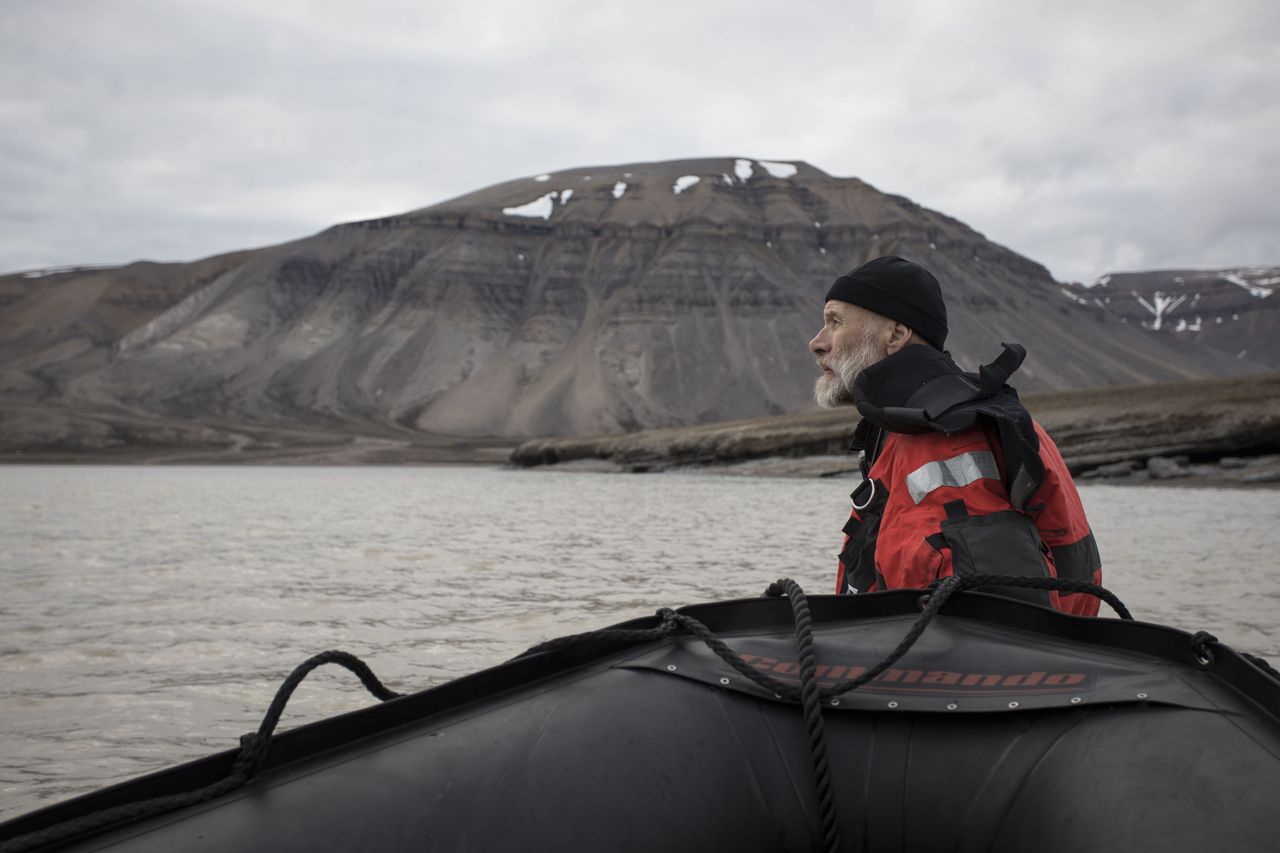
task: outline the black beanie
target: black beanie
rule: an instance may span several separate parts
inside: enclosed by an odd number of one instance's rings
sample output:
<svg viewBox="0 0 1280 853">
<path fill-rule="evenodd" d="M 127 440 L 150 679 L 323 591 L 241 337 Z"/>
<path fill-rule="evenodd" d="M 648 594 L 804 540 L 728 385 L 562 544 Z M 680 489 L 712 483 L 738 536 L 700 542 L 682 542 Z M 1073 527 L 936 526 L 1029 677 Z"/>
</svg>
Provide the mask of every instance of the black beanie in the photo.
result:
<svg viewBox="0 0 1280 853">
<path fill-rule="evenodd" d="M 933 275 L 921 266 L 896 256 L 884 256 L 872 260 L 835 280 L 824 300 L 837 300 L 850 303 L 906 325 L 941 350 L 944 345 L 948 330 L 946 310 L 939 283 Z"/>
</svg>

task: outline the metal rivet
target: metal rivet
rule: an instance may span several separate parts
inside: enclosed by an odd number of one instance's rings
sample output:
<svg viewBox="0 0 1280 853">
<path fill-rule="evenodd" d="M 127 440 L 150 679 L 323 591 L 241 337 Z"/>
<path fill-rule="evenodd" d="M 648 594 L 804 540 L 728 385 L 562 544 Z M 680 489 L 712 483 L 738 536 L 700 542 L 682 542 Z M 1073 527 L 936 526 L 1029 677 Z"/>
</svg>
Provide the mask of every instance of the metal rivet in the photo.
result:
<svg viewBox="0 0 1280 853">
<path fill-rule="evenodd" d="M 1015 701 L 1008 703 L 1008 707 L 1011 709 L 1015 709 L 1019 707 L 1019 703 Z"/>
<path fill-rule="evenodd" d="M 677 666 L 673 664 L 666 666 L 667 670 L 673 672 L 677 671 Z"/>
<path fill-rule="evenodd" d="M 1148 694 L 1144 692 L 1142 692 L 1137 694 L 1137 698 L 1140 699 L 1146 699 L 1148 698 Z"/>
<path fill-rule="evenodd" d="M 729 685 L 730 683 L 730 679 L 726 677 L 723 677 L 719 679 L 719 680 L 722 685 Z"/>
<path fill-rule="evenodd" d="M 947 710 L 956 710 L 959 706 L 955 703 L 950 703 L 946 706 Z"/>
<path fill-rule="evenodd" d="M 899 703 L 896 701 L 891 701 L 889 702 L 888 702 L 887 706 L 892 709 L 897 708 Z"/>
<path fill-rule="evenodd" d="M 1072 697 L 1069 701 L 1073 704 L 1077 704 L 1081 702 L 1083 698 L 1079 697 Z"/>
<path fill-rule="evenodd" d="M 837 698 L 833 698 L 830 702 L 831 706 L 837 706 L 840 704 L 840 700 Z"/>
</svg>

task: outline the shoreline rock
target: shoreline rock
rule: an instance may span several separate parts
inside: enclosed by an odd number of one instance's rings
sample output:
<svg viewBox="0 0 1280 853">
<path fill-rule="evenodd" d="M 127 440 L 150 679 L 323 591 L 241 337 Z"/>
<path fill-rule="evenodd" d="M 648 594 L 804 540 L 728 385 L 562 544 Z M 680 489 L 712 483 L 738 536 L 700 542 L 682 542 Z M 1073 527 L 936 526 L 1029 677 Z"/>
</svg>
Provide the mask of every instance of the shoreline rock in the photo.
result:
<svg viewBox="0 0 1280 853">
<path fill-rule="evenodd" d="M 1073 474 L 1080 480 L 1110 483 L 1207 484 L 1233 486 L 1273 486 L 1280 483 L 1280 372 L 1245 377 L 1024 395 L 1026 406 L 1053 437 Z M 728 468 L 741 465 L 767 476 L 820 476 L 856 470 L 856 458 L 846 450 L 858 418 L 852 410 L 844 409 L 608 436 L 534 439 L 517 446 L 509 461 L 516 467 L 560 466 L 592 460 L 610 470 L 641 473 L 680 468 Z M 813 472 L 809 474 L 779 474 L 783 470 Z"/>
</svg>

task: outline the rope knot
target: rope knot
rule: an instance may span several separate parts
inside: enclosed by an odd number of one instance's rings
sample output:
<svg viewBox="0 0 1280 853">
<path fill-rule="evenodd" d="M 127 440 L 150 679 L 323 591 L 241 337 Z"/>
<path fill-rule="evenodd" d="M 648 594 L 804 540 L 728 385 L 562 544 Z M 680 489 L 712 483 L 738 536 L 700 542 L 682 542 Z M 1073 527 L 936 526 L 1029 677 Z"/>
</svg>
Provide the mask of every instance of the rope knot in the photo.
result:
<svg viewBox="0 0 1280 853">
<path fill-rule="evenodd" d="M 787 579 L 780 579 L 770 584 L 763 595 L 766 597 L 781 597 L 788 594 L 787 585 L 794 582 Z"/>
<path fill-rule="evenodd" d="M 269 743 L 269 738 L 262 738 L 256 731 L 240 735 L 240 749 L 228 777 L 243 782 L 247 782 L 255 776 L 265 758 L 266 748 Z"/>
<path fill-rule="evenodd" d="M 1213 665 L 1215 658 L 1213 651 L 1207 644 L 1212 643 L 1218 643 L 1218 638 L 1209 632 L 1203 631 L 1197 631 L 1191 638 L 1190 643 L 1192 651 L 1200 665 L 1207 668 Z"/>
</svg>

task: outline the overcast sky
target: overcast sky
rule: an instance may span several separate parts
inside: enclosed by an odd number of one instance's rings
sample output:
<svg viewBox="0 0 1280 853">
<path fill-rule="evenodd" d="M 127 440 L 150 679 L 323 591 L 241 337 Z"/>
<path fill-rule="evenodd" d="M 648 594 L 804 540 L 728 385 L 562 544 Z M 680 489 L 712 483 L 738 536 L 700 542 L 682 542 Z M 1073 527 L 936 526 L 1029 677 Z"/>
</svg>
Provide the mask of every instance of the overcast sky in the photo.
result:
<svg viewBox="0 0 1280 853">
<path fill-rule="evenodd" d="M 140 259 L 184 260 L 306 236 L 332 224 L 419 208 L 507 179 L 577 166 L 725 155 L 806 161 L 836 176 L 852 176 L 958 218 L 994 240 L 1046 265 L 1058 279 L 1087 281 L 1114 270 L 1280 263 L 1280 2 L 1257 0 L 829 2 L 535 0 L 312 3 L 289 0 L 5 0 L 0 7 L 0 271 Z"/>
</svg>

